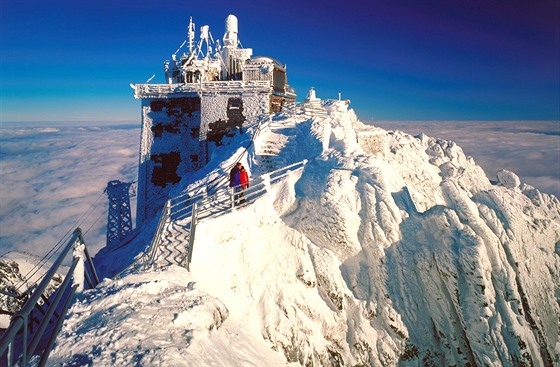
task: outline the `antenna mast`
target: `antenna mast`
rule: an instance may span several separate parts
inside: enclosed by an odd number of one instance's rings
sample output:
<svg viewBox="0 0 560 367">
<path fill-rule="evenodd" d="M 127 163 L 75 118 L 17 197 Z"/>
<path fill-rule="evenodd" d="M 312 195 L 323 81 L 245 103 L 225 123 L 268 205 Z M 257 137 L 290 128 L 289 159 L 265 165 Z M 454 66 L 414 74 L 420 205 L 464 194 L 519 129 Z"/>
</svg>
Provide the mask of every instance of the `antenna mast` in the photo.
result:
<svg viewBox="0 0 560 367">
<path fill-rule="evenodd" d="M 192 21 L 192 15 L 190 18 L 188 33 L 188 37 L 189 53 L 192 53 L 193 51 L 194 46 L 195 30 L 195 25 Z"/>
</svg>

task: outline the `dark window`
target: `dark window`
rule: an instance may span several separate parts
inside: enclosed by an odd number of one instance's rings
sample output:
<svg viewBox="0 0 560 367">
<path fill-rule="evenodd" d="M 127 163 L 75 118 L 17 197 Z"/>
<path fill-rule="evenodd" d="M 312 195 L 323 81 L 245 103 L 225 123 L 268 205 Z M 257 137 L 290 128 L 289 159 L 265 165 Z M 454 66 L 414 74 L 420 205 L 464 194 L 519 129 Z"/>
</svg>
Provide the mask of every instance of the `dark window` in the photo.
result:
<svg viewBox="0 0 560 367">
<path fill-rule="evenodd" d="M 163 107 L 167 107 L 167 102 L 164 100 L 154 100 L 150 103 L 150 107 L 152 111 L 154 111 L 158 112 L 163 110 Z"/>
<path fill-rule="evenodd" d="M 192 138 L 196 138 L 198 137 L 200 132 L 200 128 L 196 127 L 197 128 L 192 128 L 191 131 L 191 136 Z"/>
<path fill-rule="evenodd" d="M 153 163 L 153 167 L 151 180 L 153 184 L 157 186 L 164 187 L 168 184 L 174 184 L 179 182 L 181 178 L 177 175 L 177 169 L 180 162 L 180 152 L 171 152 L 162 154 L 152 155 L 151 159 Z"/>
<path fill-rule="evenodd" d="M 162 133 L 164 129 L 163 125 L 161 124 L 157 124 L 151 127 L 152 132 L 153 130 L 154 137 L 162 137 Z"/>
</svg>

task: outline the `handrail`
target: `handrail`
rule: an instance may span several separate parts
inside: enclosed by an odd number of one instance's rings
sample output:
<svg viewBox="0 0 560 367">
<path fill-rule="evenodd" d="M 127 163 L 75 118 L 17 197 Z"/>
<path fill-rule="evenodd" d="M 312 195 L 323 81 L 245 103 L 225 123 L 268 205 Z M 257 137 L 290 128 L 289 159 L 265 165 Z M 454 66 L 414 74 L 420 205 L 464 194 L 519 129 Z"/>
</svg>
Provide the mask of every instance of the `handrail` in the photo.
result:
<svg viewBox="0 0 560 367">
<path fill-rule="evenodd" d="M 197 203 L 194 203 L 193 206 L 191 221 L 191 225 L 190 230 L 189 239 L 186 255 L 187 253 L 186 264 L 184 259 L 183 261 L 185 264 L 186 269 L 190 271 L 190 269 L 189 269 L 192 257 L 194 243 L 195 233 L 197 222 Z"/>
<path fill-rule="evenodd" d="M 214 81 L 208 82 L 182 84 L 137 84 L 133 86 L 135 98 L 145 98 L 149 97 L 168 98 L 169 93 L 217 92 L 226 90 L 249 91 L 260 91 L 267 92 L 272 90 L 272 86 L 270 81 Z"/>
<path fill-rule="evenodd" d="M 255 201 L 269 190 L 270 186 L 278 182 L 291 173 L 303 168 L 308 160 L 304 160 L 266 174 L 259 177 L 260 182 L 254 184 L 248 188 L 240 190 L 241 185 L 231 188 L 224 189 L 213 195 L 205 197 L 193 203 L 192 210 L 192 215 L 190 225 L 190 234 L 185 257 L 180 265 L 189 270 L 192 258 L 194 241 L 196 227 L 199 219 L 203 219 L 211 217 L 216 214 L 221 214 L 235 209 L 237 205 L 241 205 L 240 202 L 241 198 L 237 196 L 242 192 L 244 201 L 243 206 Z M 224 204 L 224 209 L 213 212 L 210 210 L 215 207 L 215 202 Z M 224 199 L 221 203 L 218 199 Z"/>
<path fill-rule="evenodd" d="M 171 203 L 176 197 L 172 198 L 167 201 L 160 218 L 157 229 L 149 249 L 145 256 L 144 269 L 148 270 L 154 263 L 163 241 L 163 231 L 165 226 L 171 221 L 180 221 L 190 217 L 190 225 L 188 242 L 186 246 L 186 254 L 181 260 L 179 265 L 183 266 L 189 270 L 192 257 L 195 233 L 197 224 L 199 220 L 204 219 L 236 209 L 236 204 L 240 199 L 235 197 L 242 191 L 244 195 L 244 204 L 248 204 L 256 200 L 267 192 L 270 186 L 278 182 L 292 172 L 296 171 L 303 168 L 308 160 L 303 160 L 260 176 L 255 179 L 247 189 L 239 190 L 241 185 L 232 188 L 228 187 L 221 188 L 211 195 L 199 195 L 195 197 L 186 199 L 174 204 Z M 180 195 L 179 197 L 183 197 L 186 195 Z"/>
<path fill-rule="evenodd" d="M 233 191 L 239 190 L 239 186 L 233 188 L 220 186 L 228 182 L 228 178 L 223 175 L 205 184 L 205 192 L 192 197 L 189 192 L 179 194 L 167 200 L 159 220 L 157 228 L 148 251 L 144 257 L 144 269 L 148 270 L 154 263 L 163 239 L 162 236 L 164 228 L 170 221 L 182 220 L 191 217 L 189 232 L 189 239 L 186 250 L 186 256 L 181 261 L 188 270 L 192 255 L 192 251 L 197 220 L 209 217 L 215 213 L 222 213 L 235 207 L 235 198 L 237 194 Z M 302 168 L 308 160 L 304 160 L 262 175 L 253 182 L 250 189 L 244 189 L 245 199 L 247 203 L 255 200 L 266 191 L 268 186 L 288 174 L 291 169 Z M 259 121 L 249 143 L 235 161 L 239 161 L 246 154 L 256 138 L 271 121 L 270 115 L 259 117 Z M 215 208 L 224 204 L 224 209 L 212 212 L 210 208 Z M 212 183 L 214 187 L 210 190 Z M 256 190 L 259 186 L 262 189 Z M 199 185 L 198 189 L 203 188 Z"/>
<path fill-rule="evenodd" d="M 61 324 L 68 307 L 57 316 L 56 311 L 61 302 L 69 306 L 73 298 L 74 291 L 67 292 L 71 289 L 83 288 L 84 279 L 88 280 L 88 285 L 93 288 L 100 282 L 83 238 L 81 229 L 77 228 L 57 259 L 42 279 L 39 284 L 19 311 L 13 315 L 10 324 L 0 338 L 0 358 L 7 358 L 7 366 L 14 366 L 14 358 L 18 357 L 17 365 L 25 366 L 33 355 L 42 340 L 53 315 L 58 317 L 57 323 Z M 53 299 L 41 320 L 38 327 L 34 332 L 30 331 L 32 313 L 36 308 L 46 289 L 70 251 L 70 249 L 74 249 L 73 254 L 74 259 L 71 266 L 65 276 L 64 280 L 53 295 Z M 40 351 L 41 361 L 45 361 L 40 366 L 44 365 L 52 348 L 51 342 L 45 348 Z M 80 260 L 84 262 L 83 274 L 74 274 Z M 53 340 L 58 332 L 56 329 L 51 331 L 49 338 Z M 16 343 L 17 336 L 21 334 L 21 343 Z M 15 354 L 21 352 L 21 357 Z"/>
<path fill-rule="evenodd" d="M 144 268 L 146 270 L 153 264 L 156 255 L 159 251 L 160 246 L 162 241 L 162 234 L 165 226 L 170 218 L 171 205 L 171 201 L 169 198 L 164 206 L 157 228 L 151 243 L 149 251 L 145 257 Z"/>
<path fill-rule="evenodd" d="M 255 139 L 259 136 L 264 129 L 270 125 L 271 119 L 270 115 L 266 114 L 263 114 L 256 117 L 258 121 L 254 132 L 248 144 L 230 166 L 226 167 L 226 171 L 232 168 L 238 162 L 239 162 L 248 151 L 253 144 Z M 213 191 L 219 189 L 223 185 L 227 183 L 229 179 L 225 175 L 220 175 L 220 176 L 204 183 L 199 186 L 189 191 L 195 191 L 204 190 L 204 193 L 198 195 L 192 198 L 207 195 L 211 195 Z M 190 193 L 186 192 L 178 195 L 172 198 L 172 200 L 177 200 L 181 198 L 187 197 L 188 201 Z"/>
</svg>

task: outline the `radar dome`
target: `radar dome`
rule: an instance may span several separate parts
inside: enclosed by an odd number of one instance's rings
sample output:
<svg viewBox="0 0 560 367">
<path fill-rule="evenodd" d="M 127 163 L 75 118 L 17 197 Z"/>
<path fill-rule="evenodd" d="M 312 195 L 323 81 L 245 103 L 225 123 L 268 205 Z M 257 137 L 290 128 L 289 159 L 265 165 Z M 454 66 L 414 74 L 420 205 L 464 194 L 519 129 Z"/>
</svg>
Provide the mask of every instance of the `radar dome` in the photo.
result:
<svg viewBox="0 0 560 367">
<path fill-rule="evenodd" d="M 226 32 L 231 32 L 238 33 L 238 20 L 236 16 L 231 14 L 226 18 L 225 22 L 225 26 Z"/>
</svg>

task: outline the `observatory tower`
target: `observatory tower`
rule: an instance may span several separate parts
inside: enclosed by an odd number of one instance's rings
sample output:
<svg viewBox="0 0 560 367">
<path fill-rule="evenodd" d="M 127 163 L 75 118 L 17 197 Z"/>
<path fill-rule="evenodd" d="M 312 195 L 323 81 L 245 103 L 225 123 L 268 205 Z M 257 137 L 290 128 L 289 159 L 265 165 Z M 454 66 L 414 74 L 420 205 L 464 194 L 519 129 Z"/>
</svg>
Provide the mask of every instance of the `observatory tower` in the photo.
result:
<svg viewBox="0 0 560 367">
<path fill-rule="evenodd" d="M 142 101 L 142 128 L 138 179 L 137 226 L 157 213 L 166 199 L 170 190 L 185 177 L 204 166 L 215 148 L 221 144 L 224 136 L 233 134 L 245 124 L 261 114 L 278 112 L 285 103 L 295 102 L 295 92 L 287 83 L 286 66 L 275 59 L 268 57 L 252 57 L 253 49 L 239 47 L 238 20 L 234 15 L 229 15 L 226 19 L 222 46 L 219 41 L 214 42 L 208 26 L 201 26 L 199 40 L 195 45 L 195 24 L 190 19 L 187 38 L 170 59 L 164 62 L 165 84 L 142 84 L 130 85 L 134 90 L 134 97 Z M 182 55 L 177 56 L 186 43 L 189 47 Z"/>
</svg>

